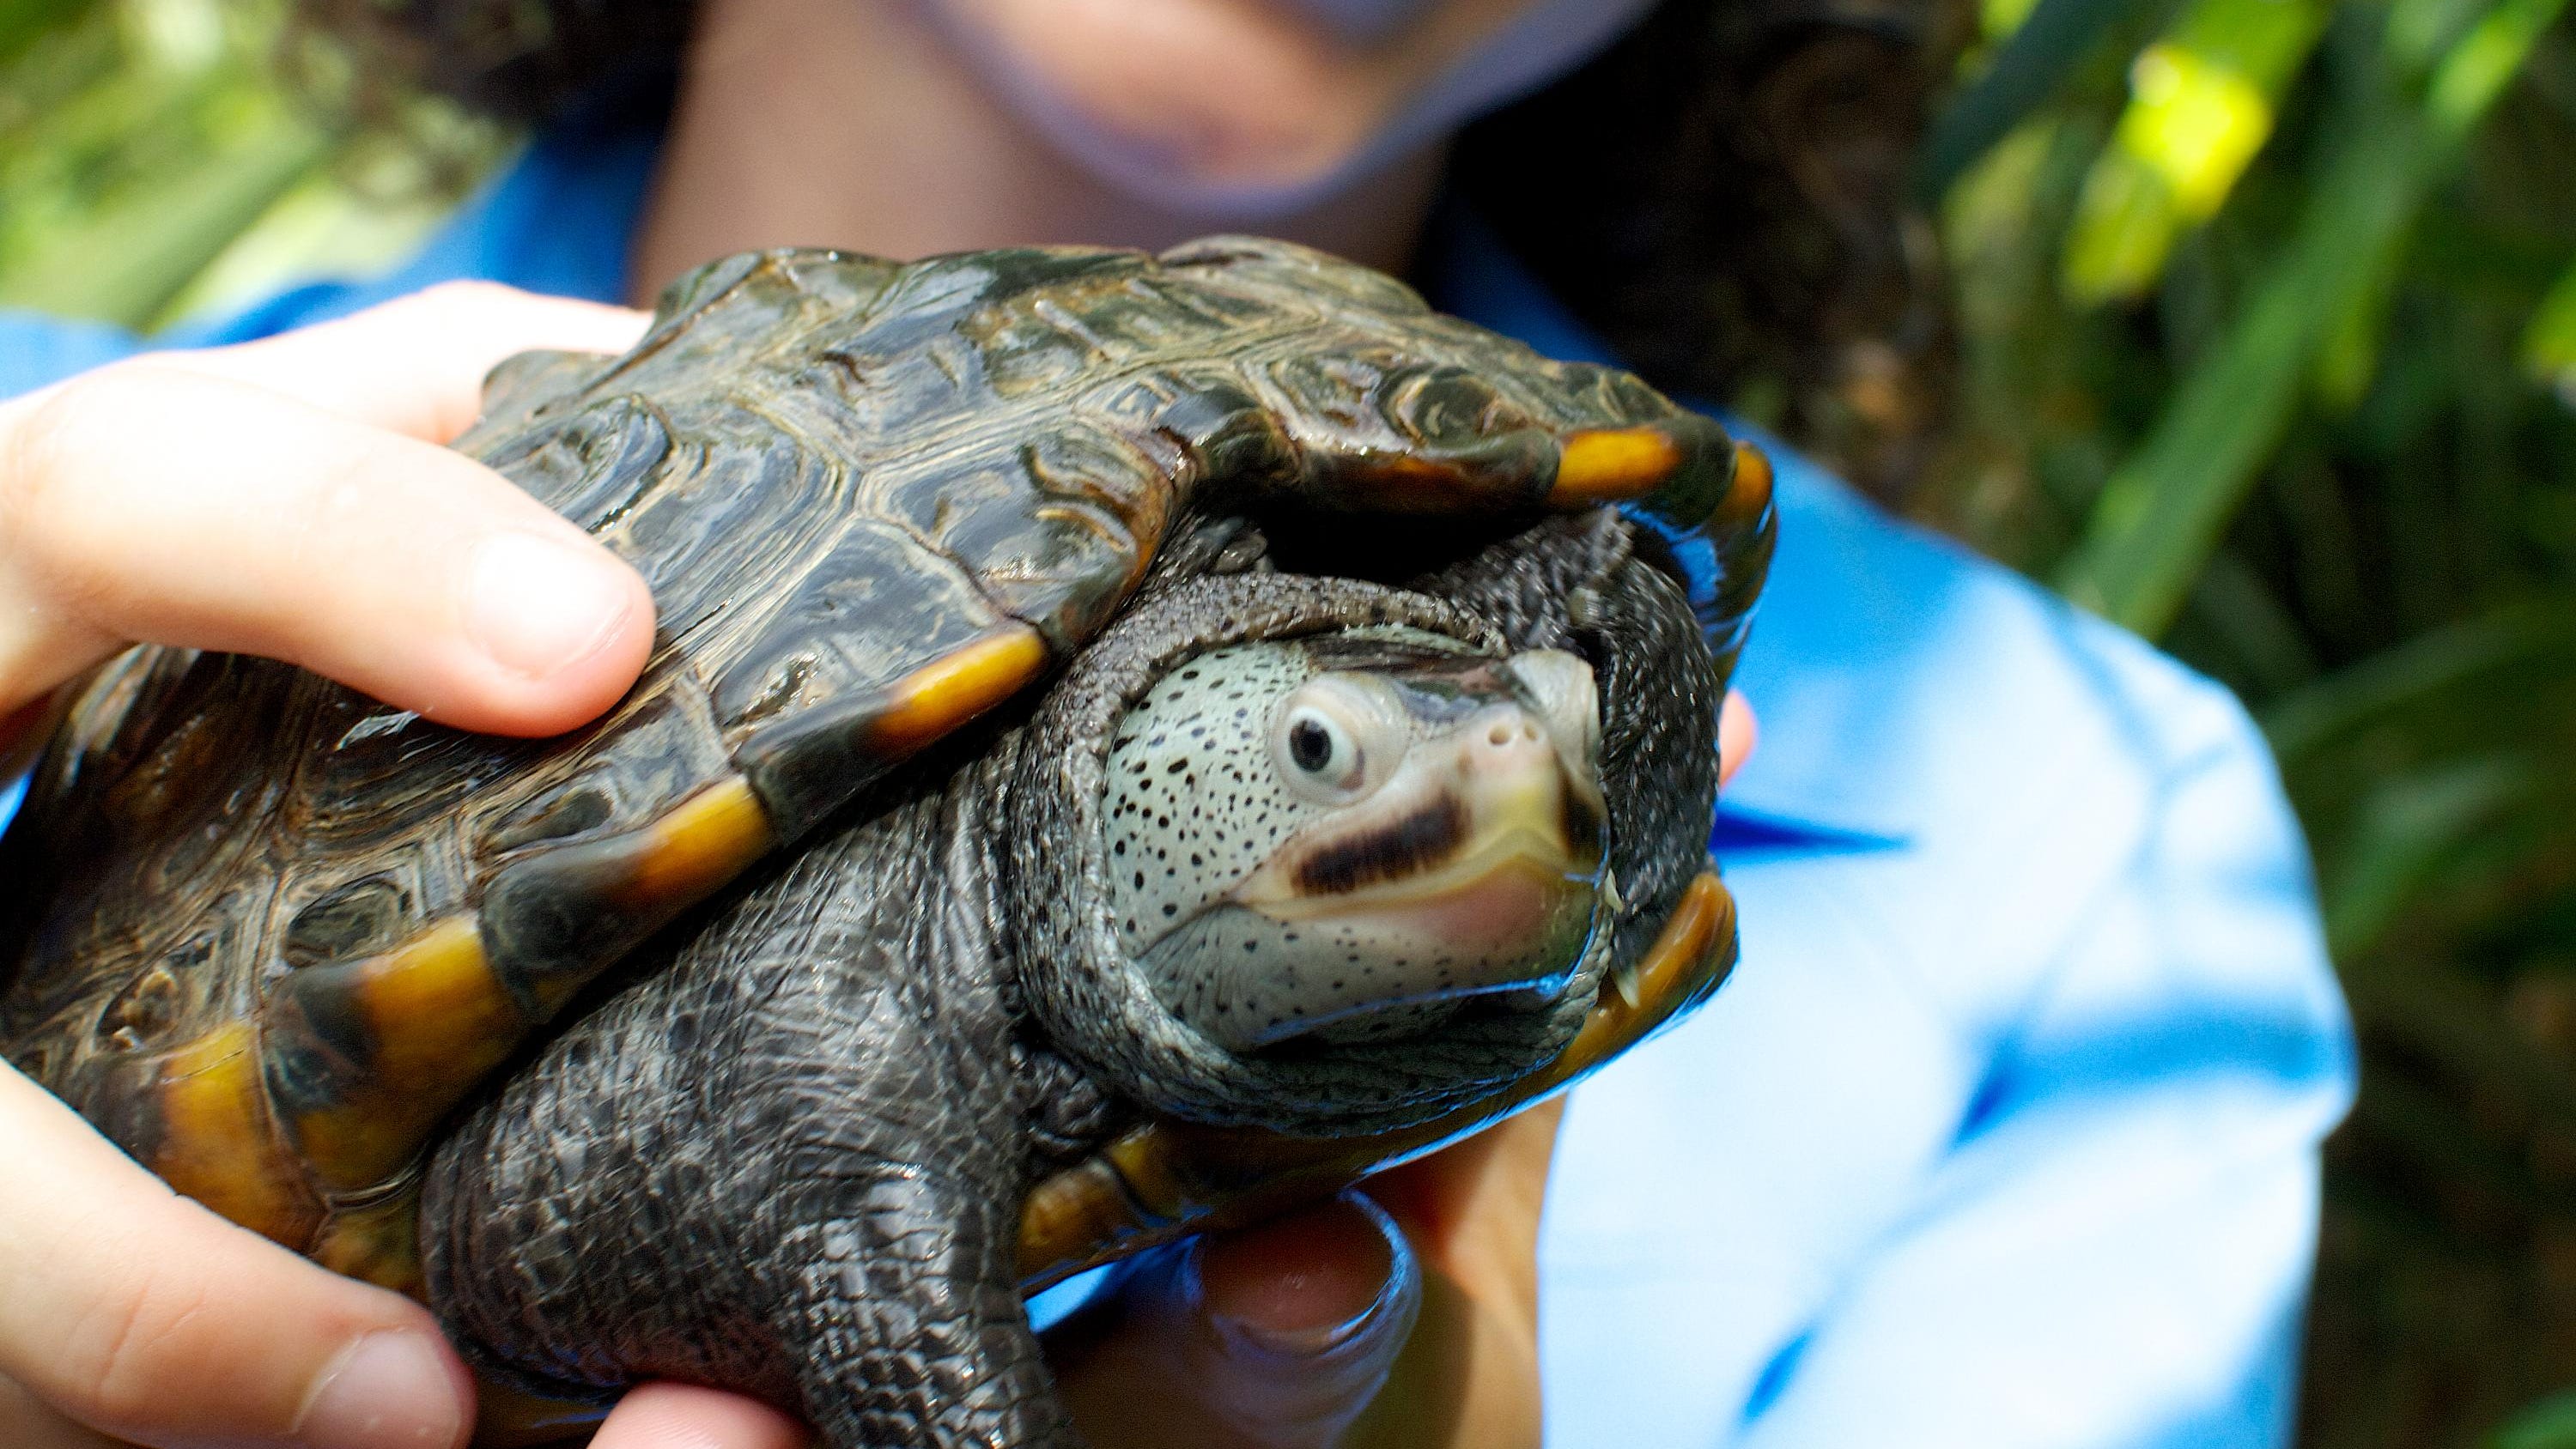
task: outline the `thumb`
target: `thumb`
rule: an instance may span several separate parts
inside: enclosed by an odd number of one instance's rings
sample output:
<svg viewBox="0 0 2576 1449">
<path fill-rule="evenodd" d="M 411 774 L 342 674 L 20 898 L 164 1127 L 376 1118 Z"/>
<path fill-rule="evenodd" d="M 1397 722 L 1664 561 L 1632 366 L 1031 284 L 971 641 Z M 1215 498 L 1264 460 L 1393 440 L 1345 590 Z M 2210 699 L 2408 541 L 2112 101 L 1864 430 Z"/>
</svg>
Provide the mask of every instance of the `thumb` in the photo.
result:
<svg viewBox="0 0 2576 1449">
<path fill-rule="evenodd" d="M 1124 1270 L 1106 1304 L 1076 1316 L 1055 1335 L 1060 1380 L 1082 1431 L 1102 1449 L 1256 1446 L 1260 1449 L 1330 1449 L 1378 1392 L 1409 1335 L 1422 1302 L 1422 1275 L 1404 1235 L 1382 1209 L 1354 1192 L 1338 1200 L 1251 1228 L 1195 1241 L 1141 1257 Z M 1068 1353 L 1067 1336 L 1089 1339 Z"/>
<path fill-rule="evenodd" d="M 471 1383 L 424 1308 L 398 1295 L 332 1274 L 170 1192 L 31 1081 L 0 1066 L 0 1254 L 0 1373 L 54 1412 L 108 1435 L 159 1449 L 242 1449 L 272 1445 L 327 1449 L 456 1449 L 471 1421 Z"/>
</svg>

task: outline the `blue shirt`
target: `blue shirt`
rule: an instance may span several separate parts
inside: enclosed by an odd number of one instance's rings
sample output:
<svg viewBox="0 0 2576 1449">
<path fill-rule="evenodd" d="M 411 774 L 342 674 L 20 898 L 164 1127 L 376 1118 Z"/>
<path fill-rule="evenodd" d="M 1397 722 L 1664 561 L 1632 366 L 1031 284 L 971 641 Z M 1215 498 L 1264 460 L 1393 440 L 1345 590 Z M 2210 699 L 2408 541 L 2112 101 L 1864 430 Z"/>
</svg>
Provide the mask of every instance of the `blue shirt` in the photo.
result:
<svg viewBox="0 0 2576 1449">
<path fill-rule="evenodd" d="M 2322 947 L 2302 845 L 2260 738 L 2225 691 L 1967 552 L 1892 521 L 1786 450 L 1776 450 L 1781 542 L 1739 683 L 1761 715 L 1762 743 L 1722 804 L 1713 838 L 1741 907 L 1743 965 L 1710 1007 L 1577 1090 L 1557 1155 L 1541 1246 L 1547 1442 L 1561 1447 L 1974 1445 L 1974 1449 L 2256 1446 L 2286 1442 L 2318 1205 L 2318 1143 L 2348 1105 L 2355 1066 L 2345 1013 Z M 560 128 L 473 202 L 415 261 L 372 283 L 306 286 L 223 323 L 162 339 L 183 345 L 256 337 L 458 276 L 611 301 L 626 295 L 626 252 L 658 138 L 648 125 Z M 1558 356 L 1608 360 L 1603 348 L 1467 218 L 1447 219 L 1426 267 L 1436 301 Z M 126 353 L 138 344 L 113 331 L 0 317 L 0 397 Z"/>
</svg>

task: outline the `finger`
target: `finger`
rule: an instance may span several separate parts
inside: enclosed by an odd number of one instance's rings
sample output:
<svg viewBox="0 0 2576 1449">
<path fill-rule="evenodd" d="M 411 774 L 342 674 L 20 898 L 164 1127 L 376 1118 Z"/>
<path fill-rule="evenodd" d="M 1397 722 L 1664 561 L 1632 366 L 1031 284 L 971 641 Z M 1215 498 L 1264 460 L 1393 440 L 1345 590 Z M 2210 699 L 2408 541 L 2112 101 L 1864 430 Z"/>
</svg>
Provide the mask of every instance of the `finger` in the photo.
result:
<svg viewBox="0 0 2576 1449">
<path fill-rule="evenodd" d="M 1559 1095 L 1438 1152 L 1369 1179 L 1363 1187 L 1399 1224 L 1431 1270 L 1460 1284 L 1514 1318 L 1525 1317 L 1534 1335 L 1537 1288 L 1534 1264 L 1548 1171 L 1565 1104 Z"/>
<path fill-rule="evenodd" d="M 581 532 L 490 471 L 449 451 L 319 411 L 262 389 L 152 364 L 108 368 L 35 401 L 0 408 L 0 711 L 19 707 L 132 640 L 268 655 L 302 664 L 404 708 L 461 728 L 519 734 L 554 734 L 598 713 L 630 685 L 651 646 L 652 603 L 640 576 Z"/>
<path fill-rule="evenodd" d="M 119 1442 L 77 1423 L 52 1410 L 15 1382 L 0 1376 L 0 1443 L 15 1449 L 124 1449 Z"/>
<path fill-rule="evenodd" d="M 810 1431 L 793 1417 L 758 1401 L 715 1389 L 672 1383 L 657 1383 L 640 1386 L 623 1396 L 591 1440 L 590 1449 L 802 1449 L 813 1441 Z"/>
<path fill-rule="evenodd" d="M 1419 1321 L 1377 1396 L 1346 1438 L 1343 1449 L 1534 1449 L 1539 1442 L 1537 1243 L 1547 1177 L 1564 1102 L 1559 1097 L 1430 1156 L 1371 1179 L 1365 1189 L 1386 1206 L 1424 1261 L 1426 1286 Z"/>
<path fill-rule="evenodd" d="M 1410 1331 L 1421 1302 L 1422 1278 L 1410 1248 L 1384 1212 L 1356 1194 L 1253 1228 L 1146 1255 L 1121 1277 L 1110 1305 L 1078 1315 L 1056 1332 L 1059 1380 L 1084 1434 L 1103 1449 L 1229 1448 L 1322 1449 L 1334 1444 L 1377 1392 Z"/>
<path fill-rule="evenodd" d="M 425 1309 L 402 1297 L 328 1272 L 176 1196 L 24 1077 L 0 1068 L 0 1159 L 13 1165 L 0 1187 L 0 1373 L 61 1414 L 102 1433 L 161 1449 L 294 1444 L 313 1449 L 455 1449 L 471 1421 L 471 1383 Z"/>
<path fill-rule="evenodd" d="M 253 342 L 203 351 L 154 355 L 151 362 L 267 389 L 328 412 L 426 441 L 445 443 L 471 425 L 480 409 L 484 379 L 500 362 L 523 351 L 552 350 L 614 354 L 629 350 L 650 324 L 649 313 L 579 300 L 538 295 L 489 282 L 448 282 L 342 318 Z"/>
<path fill-rule="evenodd" d="M 1731 780 L 1749 757 L 1758 743 L 1758 722 L 1755 712 L 1740 691 L 1730 689 L 1726 694 L 1720 715 L 1718 735 L 1721 789 Z"/>
</svg>

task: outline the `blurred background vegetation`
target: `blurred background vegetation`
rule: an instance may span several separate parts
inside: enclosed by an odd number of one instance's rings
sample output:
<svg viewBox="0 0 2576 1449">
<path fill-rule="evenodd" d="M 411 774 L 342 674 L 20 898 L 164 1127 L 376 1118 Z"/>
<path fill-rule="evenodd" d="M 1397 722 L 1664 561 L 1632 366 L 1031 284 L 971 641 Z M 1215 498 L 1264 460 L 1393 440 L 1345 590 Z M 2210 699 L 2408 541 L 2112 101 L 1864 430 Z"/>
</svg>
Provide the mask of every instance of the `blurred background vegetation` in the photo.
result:
<svg viewBox="0 0 2576 1449">
<path fill-rule="evenodd" d="M 2239 690 L 2266 727 L 2313 840 L 2334 946 L 2366 1044 L 2359 1109 L 2335 1140 L 2301 1436 L 2313 1449 L 2576 1449 L 2576 37 L 2558 0 L 1985 0 L 1912 177 L 1947 266 L 1944 400 L 1900 504 L 1910 512 L 2153 638 Z M 331 57 L 284 42 L 285 0 L 0 0 L 0 302 L 144 327 L 245 302 L 303 273 L 377 266 L 415 245 L 469 181 L 509 153 L 510 135 L 425 102 L 359 126 Z M 1832 408 L 1872 409 L 1865 368 L 1841 395 L 1783 418 L 1833 454 Z M 1735 402 L 1762 417 L 1798 384 L 1752 377 Z"/>
</svg>

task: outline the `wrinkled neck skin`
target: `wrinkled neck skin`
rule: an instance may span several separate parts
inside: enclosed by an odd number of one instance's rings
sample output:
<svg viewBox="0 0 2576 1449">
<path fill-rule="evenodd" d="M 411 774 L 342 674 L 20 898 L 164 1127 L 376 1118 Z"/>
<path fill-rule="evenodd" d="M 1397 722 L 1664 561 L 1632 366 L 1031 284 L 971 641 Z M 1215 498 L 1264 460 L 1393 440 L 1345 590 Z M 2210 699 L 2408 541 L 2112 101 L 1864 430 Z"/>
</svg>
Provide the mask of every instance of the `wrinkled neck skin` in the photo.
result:
<svg viewBox="0 0 2576 1449">
<path fill-rule="evenodd" d="M 680 99 L 632 259 L 632 300 L 640 306 L 687 269 L 732 252 L 786 245 L 830 245 L 899 259 L 1008 245 L 1081 244 L 1162 248 L 1208 233 L 1248 229 L 1314 246 L 1390 272 L 1405 272 L 1435 193 L 1446 140 L 1418 146 L 1320 198 L 1273 215 L 1217 206 L 1178 210 L 1123 191 L 1071 161 L 1007 105 L 916 0 L 707 0 L 684 75 Z"/>
</svg>

